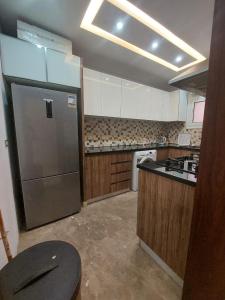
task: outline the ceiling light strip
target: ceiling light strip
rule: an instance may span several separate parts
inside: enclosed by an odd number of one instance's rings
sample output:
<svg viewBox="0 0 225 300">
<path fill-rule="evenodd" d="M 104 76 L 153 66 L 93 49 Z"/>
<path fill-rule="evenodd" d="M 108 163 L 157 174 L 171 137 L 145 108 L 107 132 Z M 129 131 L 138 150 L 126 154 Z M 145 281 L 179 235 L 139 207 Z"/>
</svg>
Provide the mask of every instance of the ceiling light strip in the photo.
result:
<svg viewBox="0 0 225 300">
<path fill-rule="evenodd" d="M 185 42 L 170 31 L 162 25 L 157 21 L 151 17 L 134 5 L 128 1 L 126 0 L 105 0 L 107 1 L 123 11 L 139 21 L 169 41 L 173 44 L 178 47 L 191 56 L 198 60 L 204 60 L 205 58 L 204 56 L 200 54 L 197 50 L 194 49 Z"/>
<path fill-rule="evenodd" d="M 92 24 L 94 20 L 104 1 L 105 0 L 91 0 L 88 7 L 81 24 L 80 27 L 101 37 L 106 39 L 131 51 L 143 56 L 160 64 L 172 70 L 177 72 L 192 66 L 207 59 L 197 51 L 176 36 L 155 20 L 126 0 L 106 0 L 122 10 L 156 32 L 187 53 L 197 60 L 181 67 L 178 67 L 162 59 L 157 56 L 150 53 L 102 29 Z"/>
<path fill-rule="evenodd" d="M 86 11 L 83 19 L 81 25 L 90 24 L 92 23 L 98 12 L 104 1 L 105 0 L 92 0 L 89 5 Z"/>
<path fill-rule="evenodd" d="M 83 28 L 108 40 L 114 42 L 114 43 L 130 50 L 136 53 L 154 61 L 167 67 L 173 70 L 173 71 L 177 71 L 180 69 L 179 68 L 168 62 L 144 50 L 114 35 L 94 25 L 90 25 L 86 27 L 81 27 Z"/>
</svg>

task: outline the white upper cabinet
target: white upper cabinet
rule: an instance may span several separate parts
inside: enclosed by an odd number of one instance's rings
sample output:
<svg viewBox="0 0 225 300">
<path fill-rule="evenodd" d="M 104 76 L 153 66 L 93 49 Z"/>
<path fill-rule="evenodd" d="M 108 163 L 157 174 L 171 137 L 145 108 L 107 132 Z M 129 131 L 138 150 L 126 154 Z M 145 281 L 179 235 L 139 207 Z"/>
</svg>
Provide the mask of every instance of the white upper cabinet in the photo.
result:
<svg viewBox="0 0 225 300">
<path fill-rule="evenodd" d="M 46 53 L 47 73 L 47 78 L 48 82 L 63 85 L 80 88 L 80 58 L 76 56 L 72 55 L 67 55 L 64 53 L 49 49 L 46 49 Z"/>
<path fill-rule="evenodd" d="M 171 101 L 170 93 L 165 91 L 162 91 L 162 95 L 161 110 L 161 120 L 164 121 L 168 122 L 171 121 L 176 121 L 177 119 L 176 106 L 175 108 L 174 102 Z"/>
<path fill-rule="evenodd" d="M 96 71 L 85 68 L 84 68 L 83 72 L 84 80 L 84 114 L 87 115 L 91 115 L 100 116 L 101 114 L 100 90 L 100 73 Z"/>
<path fill-rule="evenodd" d="M 2 64 L 2 70 L 4 75 L 21 78 L 44 82 L 48 82 L 68 86 L 80 88 L 80 58 L 73 55 L 67 55 L 63 53 L 49 49 L 41 48 L 28 42 L 15 38 L 1 34 L 0 35 L 1 56 Z"/>
<path fill-rule="evenodd" d="M 100 93 L 101 109 L 101 113 L 103 116 L 114 117 L 120 117 L 121 115 L 122 92 L 122 79 L 120 78 L 109 75 L 108 74 L 100 73 Z"/>
<path fill-rule="evenodd" d="M 182 91 L 169 92 L 143 85 L 137 83 L 98 72 L 88 69 L 84 69 L 84 111 L 85 115 L 128 118 L 133 119 L 160 121 L 168 122 L 173 121 L 186 121 L 187 100 L 186 97 L 186 92 Z"/>
<path fill-rule="evenodd" d="M 179 104 L 178 117 L 178 121 L 185 121 L 186 123 L 187 115 L 187 109 L 188 105 L 187 96 L 187 92 L 183 90 L 180 90 L 178 91 L 179 95 Z"/>
<path fill-rule="evenodd" d="M 187 109 L 187 92 L 182 90 L 177 90 L 173 92 L 168 93 L 170 94 L 170 103 L 169 105 L 170 109 L 170 113 L 172 121 L 186 121 Z"/>
<path fill-rule="evenodd" d="M 124 118 L 138 119 L 137 103 L 140 99 L 140 87 L 141 85 L 137 83 L 122 79 L 122 96 L 121 113 L 121 117 Z"/>
<path fill-rule="evenodd" d="M 46 82 L 46 72 L 45 57 L 44 48 L 40 48 L 28 42 L 1 34 L 0 35 L 1 54 L 2 66 L 2 71 L 4 75 L 39 81 Z"/>
<path fill-rule="evenodd" d="M 162 109 L 162 105 L 164 101 L 165 96 L 165 92 L 161 90 L 155 88 L 151 88 L 151 93 L 149 113 L 150 113 L 150 120 L 159 121 L 163 121 Z"/>
<path fill-rule="evenodd" d="M 151 120 L 151 88 L 147 86 L 143 85 L 139 85 L 139 87 L 137 90 L 138 96 L 137 94 L 136 100 L 137 98 L 136 107 L 136 108 L 138 119 L 149 120 Z"/>
</svg>

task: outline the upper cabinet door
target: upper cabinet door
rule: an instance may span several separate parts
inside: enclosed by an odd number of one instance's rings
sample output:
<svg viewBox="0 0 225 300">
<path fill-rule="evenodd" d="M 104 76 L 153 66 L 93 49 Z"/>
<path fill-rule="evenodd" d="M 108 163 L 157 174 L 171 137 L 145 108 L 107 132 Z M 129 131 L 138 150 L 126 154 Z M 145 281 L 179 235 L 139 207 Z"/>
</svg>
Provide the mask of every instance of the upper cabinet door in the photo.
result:
<svg viewBox="0 0 225 300">
<path fill-rule="evenodd" d="M 46 72 L 45 57 L 44 48 L 40 48 L 28 42 L 20 40 L 21 39 L 14 38 L 1 34 L 0 37 L 1 52 L 2 70 L 4 75 L 21 78 L 46 82 Z"/>
<path fill-rule="evenodd" d="M 67 55 L 63 53 L 54 50 L 48 49 L 46 51 L 47 73 L 47 78 L 48 82 L 55 83 L 57 84 L 80 88 L 80 58 L 76 56 L 72 55 Z"/>
<path fill-rule="evenodd" d="M 186 92 L 182 90 L 177 90 L 169 93 L 170 95 L 169 106 L 168 104 L 167 114 L 169 114 L 169 121 L 186 121 L 187 109 L 187 92 Z M 164 112 L 165 114 L 165 110 L 164 108 Z"/>
<path fill-rule="evenodd" d="M 129 118 L 134 119 L 138 118 L 137 105 L 138 107 L 137 102 L 139 102 L 140 98 L 140 85 L 137 83 L 122 79 L 122 98 L 121 113 L 121 117 L 124 118 Z"/>
<path fill-rule="evenodd" d="M 149 120 L 161 121 L 163 120 L 162 109 L 163 95 L 163 91 L 155 88 L 151 88 L 150 103 L 149 111 L 150 115 Z"/>
<path fill-rule="evenodd" d="M 178 117 L 178 121 L 186 121 L 187 119 L 187 108 L 188 104 L 187 99 L 187 92 L 183 90 L 179 90 L 179 104 Z"/>
<path fill-rule="evenodd" d="M 175 105 L 175 100 L 173 103 L 171 100 L 170 93 L 165 91 L 160 91 L 162 92 L 161 95 L 162 96 L 161 101 L 161 109 L 162 119 L 160 120 L 168 122 L 171 121 L 175 121 L 177 120 L 178 106 Z"/>
<path fill-rule="evenodd" d="M 152 109 L 151 100 L 151 87 L 139 84 L 139 85 L 138 89 L 137 87 L 136 108 L 138 119 L 148 120 L 152 120 L 154 118 L 154 114 Z"/>
<path fill-rule="evenodd" d="M 89 115 L 100 116 L 101 114 L 100 92 L 100 76 L 99 72 L 92 70 L 84 68 L 84 113 L 85 115 Z"/>
<path fill-rule="evenodd" d="M 101 101 L 101 110 L 102 116 L 115 117 L 120 117 L 121 115 L 122 92 L 122 79 L 109 75 L 101 73 L 100 72 L 100 77 L 101 93 L 100 97 Z"/>
</svg>

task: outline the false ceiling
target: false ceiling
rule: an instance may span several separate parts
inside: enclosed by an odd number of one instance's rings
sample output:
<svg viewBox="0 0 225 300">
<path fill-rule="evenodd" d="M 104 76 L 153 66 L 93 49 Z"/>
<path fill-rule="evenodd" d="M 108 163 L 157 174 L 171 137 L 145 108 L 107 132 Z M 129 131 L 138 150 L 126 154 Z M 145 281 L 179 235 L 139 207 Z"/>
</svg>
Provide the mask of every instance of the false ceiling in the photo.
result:
<svg viewBox="0 0 225 300">
<path fill-rule="evenodd" d="M 168 80 L 176 76 L 178 73 L 149 59 L 85 30 L 79 27 L 82 21 L 89 4 L 91 0 L 47 0 L 43 1 L 31 0 L 10 1 L 6 0 L 0 0 L 0 21 L 3 31 L 7 34 L 16 36 L 16 20 L 19 19 L 70 39 L 73 43 L 73 52 L 83 57 L 85 66 L 101 71 L 138 82 L 167 90 L 171 90 L 168 84 Z M 138 0 L 130 2 L 159 22 L 165 27 L 207 58 L 209 54 L 213 13 L 214 0 Z M 138 47 L 153 54 L 162 59 L 179 67 L 192 63 L 195 59 L 191 56 L 155 32 L 151 30 L 137 20 L 106 1 L 105 0 L 93 21 L 93 25 L 97 26 Z M 122 29 L 118 30 L 117 25 L 119 21 L 123 23 Z M 157 48 L 152 46 L 157 44 Z M 183 58 L 181 60 L 177 59 L 179 57 Z"/>
</svg>

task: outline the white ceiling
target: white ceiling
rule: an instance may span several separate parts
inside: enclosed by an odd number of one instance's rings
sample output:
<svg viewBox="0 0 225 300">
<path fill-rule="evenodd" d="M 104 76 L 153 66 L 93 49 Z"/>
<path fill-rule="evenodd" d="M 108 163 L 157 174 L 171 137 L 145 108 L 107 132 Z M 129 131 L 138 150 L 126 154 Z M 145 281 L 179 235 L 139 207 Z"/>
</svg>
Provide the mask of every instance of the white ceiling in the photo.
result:
<svg viewBox="0 0 225 300">
<path fill-rule="evenodd" d="M 169 79 L 174 77 L 178 74 L 160 65 L 90 33 L 80 28 L 80 24 L 90 0 L 0 0 L 0 20 L 4 33 L 12 35 L 16 35 L 16 20 L 19 19 L 65 37 L 71 39 L 73 43 L 73 53 L 83 57 L 85 66 L 101 71 L 138 82 L 167 90 L 171 89 L 167 83 Z M 205 56 L 209 56 L 214 0 L 129 0 L 158 21 Z"/>
</svg>

